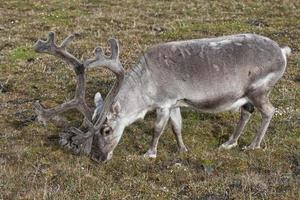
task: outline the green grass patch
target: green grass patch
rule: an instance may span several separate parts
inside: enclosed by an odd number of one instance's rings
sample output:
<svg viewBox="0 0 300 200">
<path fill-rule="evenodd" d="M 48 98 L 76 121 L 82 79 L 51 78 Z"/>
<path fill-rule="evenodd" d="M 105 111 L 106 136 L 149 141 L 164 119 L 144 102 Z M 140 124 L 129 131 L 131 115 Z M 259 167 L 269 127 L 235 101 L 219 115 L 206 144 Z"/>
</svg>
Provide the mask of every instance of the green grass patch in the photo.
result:
<svg viewBox="0 0 300 200">
<path fill-rule="evenodd" d="M 18 47 L 14 49 L 10 52 L 9 57 L 8 55 L 9 60 L 13 62 L 23 60 L 23 61 L 27 61 L 31 59 L 34 59 L 37 55 L 32 48 L 28 47 L 24 47 L 24 46 L 22 47 Z"/>
</svg>

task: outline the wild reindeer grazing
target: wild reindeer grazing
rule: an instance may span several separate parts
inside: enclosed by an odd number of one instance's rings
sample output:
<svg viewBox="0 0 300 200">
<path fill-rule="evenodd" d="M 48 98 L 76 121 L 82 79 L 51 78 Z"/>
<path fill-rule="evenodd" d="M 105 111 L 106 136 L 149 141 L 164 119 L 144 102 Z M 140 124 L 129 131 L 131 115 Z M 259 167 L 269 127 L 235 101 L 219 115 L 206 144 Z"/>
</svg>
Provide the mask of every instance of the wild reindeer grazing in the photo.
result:
<svg viewBox="0 0 300 200">
<path fill-rule="evenodd" d="M 200 111 L 214 113 L 241 108 L 241 117 L 235 130 L 227 142 L 221 145 L 220 148 L 229 149 L 237 145 L 237 141 L 256 106 L 262 117 L 262 122 L 253 142 L 244 149 L 255 149 L 259 148 L 275 109 L 268 99 L 268 95 L 274 85 L 282 76 L 286 68 L 287 58 L 291 51 L 289 47 L 280 48 L 277 43 L 265 37 L 253 34 L 243 34 L 207 39 L 198 39 L 160 44 L 151 48 L 141 56 L 140 60 L 129 72 L 125 72 L 119 59 L 119 49 L 117 41 L 113 39 L 108 40 L 111 47 L 111 57 L 104 56 L 100 47 L 96 47 L 95 52 L 95 58 L 82 61 L 76 58 L 65 50 L 66 45 L 70 42 L 73 36 L 66 38 L 59 47 L 54 43 L 54 33 L 50 32 L 47 41 L 39 40 L 35 45 L 35 51 L 43 53 L 48 53 L 63 59 L 74 68 L 77 79 L 77 86 L 74 99 L 57 107 L 45 110 L 39 103 L 35 103 L 35 108 L 39 120 L 45 122 L 60 113 L 72 108 L 77 108 L 85 117 L 83 129 L 72 128 L 62 136 L 60 143 L 76 151 L 82 151 L 91 155 L 94 160 L 99 161 L 109 160 L 123 133 L 125 127 L 144 117 L 147 112 L 155 109 L 157 113 L 154 133 L 150 148 L 144 156 L 156 158 L 158 141 L 169 119 L 176 137 L 180 151 L 186 151 L 181 134 L 181 118 L 180 107 L 191 107 Z M 92 110 L 85 102 L 85 78 L 84 73 L 87 68 L 105 67 L 115 73 L 117 80 L 103 103 L 99 92 L 95 97 L 96 108 L 93 115 Z"/>
</svg>

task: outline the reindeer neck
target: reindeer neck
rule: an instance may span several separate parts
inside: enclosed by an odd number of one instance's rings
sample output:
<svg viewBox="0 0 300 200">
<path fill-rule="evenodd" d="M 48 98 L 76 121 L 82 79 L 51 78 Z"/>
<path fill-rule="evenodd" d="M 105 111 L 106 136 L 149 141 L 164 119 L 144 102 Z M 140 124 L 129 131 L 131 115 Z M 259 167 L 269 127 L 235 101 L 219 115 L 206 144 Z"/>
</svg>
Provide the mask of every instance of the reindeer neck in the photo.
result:
<svg viewBox="0 0 300 200">
<path fill-rule="evenodd" d="M 142 60 L 134 66 L 126 75 L 123 84 L 115 98 L 114 102 L 118 101 L 121 106 L 121 111 L 120 116 L 127 126 L 137 120 L 142 119 L 148 111 L 152 109 L 152 103 L 151 99 L 148 94 L 147 90 L 149 82 L 149 74 L 146 67 L 144 65 L 143 60 Z"/>
</svg>

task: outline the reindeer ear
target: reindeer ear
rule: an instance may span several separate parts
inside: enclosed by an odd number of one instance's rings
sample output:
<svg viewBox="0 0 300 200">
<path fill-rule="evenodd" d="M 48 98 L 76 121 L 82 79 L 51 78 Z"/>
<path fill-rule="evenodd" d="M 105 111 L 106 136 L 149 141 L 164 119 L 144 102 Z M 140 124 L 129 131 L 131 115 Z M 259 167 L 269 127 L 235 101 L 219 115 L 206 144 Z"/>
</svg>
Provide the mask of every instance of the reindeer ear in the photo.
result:
<svg viewBox="0 0 300 200">
<path fill-rule="evenodd" d="M 97 92 L 94 97 L 94 101 L 96 108 L 97 108 L 103 105 L 103 99 L 100 93 L 98 92 Z"/>
<path fill-rule="evenodd" d="M 116 115 L 119 114 L 120 110 L 121 112 L 121 106 L 119 102 L 118 101 L 116 102 L 112 105 L 112 110 L 111 108 L 112 113 Z"/>
<path fill-rule="evenodd" d="M 103 100 L 101 95 L 98 91 L 95 95 L 94 99 L 95 107 L 96 107 L 93 114 L 92 119 L 93 120 L 99 115 L 103 107 Z"/>
</svg>

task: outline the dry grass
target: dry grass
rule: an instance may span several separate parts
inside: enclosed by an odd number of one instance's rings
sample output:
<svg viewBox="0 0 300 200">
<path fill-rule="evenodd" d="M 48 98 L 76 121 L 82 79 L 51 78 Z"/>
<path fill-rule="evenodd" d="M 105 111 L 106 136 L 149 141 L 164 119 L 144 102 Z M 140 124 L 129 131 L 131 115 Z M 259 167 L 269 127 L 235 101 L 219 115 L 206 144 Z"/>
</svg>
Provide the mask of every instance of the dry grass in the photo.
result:
<svg viewBox="0 0 300 200">
<path fill-rule="evenodd" d="M 300 199 L 300 65 L 299 53 L 300 41 L 300 2 L 295 0 L 275 1 L 186 1 L 90 0 L 74 1 L 45 0 L 41 1 L 29 0 L 3 0 L 0 5 L 0 178 L 0 199 L 211 199 Z M 176 154 L 176 143 L 169 127 L 159 143 L 159 157 L 155 160 L 144 160 L 141 155 L 146 151 L 151 137 L 154 115 L 148 115 L 144 122 L 137 123 L 127 128 L 121 142 L 115 152 L 113 160 L 106 164 L 100 165 L 95 164 L 85 157 L 73 155 L 61 149 L 57 144 L 56 137 L 61 130 L 51 124 L 45 127 L 33 121 L 35 116 L 31 108 L 32 102 L 38 99 L 48 106 L 52 106 L 62 102 L 71 97 L 74 89 L 73 73 L 61 61 L 49 56 L 36 54 L 30 49 L 38 37 L 44 37 L 49 30 L 57 31 L 59 39 L 73 32 L 82 33 L 70 49 L 78 56 L 89 57 L 96 44 L 104 46 L 106 38 L 114 36 L 118 38 L 122 47 L 121 59 L 128 70 L 138 57 L 148 46 L 161 42 L 184 39 L 210 37 L 245 32 L 253 32 L 267 36 L 281 44 L 291 46 L 294 54 L 290 57 L 287 71 L 272 93 L 272 102 L 278 108 L 263 143 L 265 150 L 246 152 L 241 151 L 242 146 L 250 143 L 260 118 L 256 113 L 240 140 L 240 146 L 230 151 L 218 151 L 216 147 L 226 140 L 233 130 L 238 117 L 237 113 L 205 114 L 187 110 L 183 111 L 184 121 L 184 140 L 190 151 L 182 155 Z M 95 92 L 99 90 L 106 94 L 113 78 L 112 74 L 98 70 L 88 72 L 88 96 L 90 104 Z M 74 112 L 66 115 L 76 127 L 80 124 L 81 116 Z"/>
</svg>

